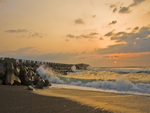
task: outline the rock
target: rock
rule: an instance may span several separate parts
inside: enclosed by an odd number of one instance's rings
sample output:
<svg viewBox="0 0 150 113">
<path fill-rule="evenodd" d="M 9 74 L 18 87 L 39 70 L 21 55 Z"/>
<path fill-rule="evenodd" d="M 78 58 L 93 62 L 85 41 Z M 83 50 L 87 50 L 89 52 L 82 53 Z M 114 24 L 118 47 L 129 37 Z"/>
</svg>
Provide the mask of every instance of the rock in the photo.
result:
<svg viewBox="0 0 150 113">
<path fill-rule="evenodd" d="M 2 86 L 3 82 L 0 78 L 0 86 L 1 84 Z"/>
<path fill-rule="evenodd" d="M 33 72 L 32 75 L 33 77 L 37 76 L 36 73 Z"/>
<path fill-rule="evenodd" d="M 19 77 L 20 69 L 18 68 L 16 68 L 14 72 L 15 76 Z"/>
<path fill-rule="evenodd" d="M 33 85 L 34 84 L 35 86 L 38 82 L 39 81 L 42 79 L 38 76 L 37 75 L 34 79 Z"/>
<path fill-rule="evenodd" d="M 8 61 L 7 65 L 6 70 L 7 68 L 7 74 L 5 80 L 6 85 L 13 85 L 15 77 L 14 72 L 14 68 L 13 63 L 10 62 L 10 64 Z"/>
<path fill-rule="evenodd" d="M 33 71 L 31 70 L 30 69 L 27 73 L 28 78 L 30 78 L 32 80 Z"/>
<path fill-rule="evenodd" d="M 21 80 L 16 76 L 14 78 L 14 85 L 20 85 L 21 84 Z"/>
<path fill-rule="evenodd" d="M 32 67 L 28 67 L 28 70 L 30 70 L 34 71 L 34 68 Z"/>
<path fill-rule="evenodd" d="M 51 86 L 51 84 L 49 80 L 47 79 L 46 78 L 44 86 Z"/>
<path fill-rule="evenodd" d="M 37 85 L 36 83 L 36 88 L 43 89 L 45 82 L 42 78 L 40 81 L 38 81 Z"/>
<path fill-rule="evenodd" d="M 27 75 L 26 67 L 25 66 L 21 66 L 20 71 L 19 77 L 21 81 L 22 84 L 26 85 L 30 85 L 34 82 L 32 81 L 31 80 Z"/>
<path fill-rule="evenodd" d="M 16 69 L 17 65 L 16 59 L 12 58 L 9 58 L 10 62 L 12 62 L 15 69 Z"/>
<path fill-rule="evenodd" d="M 2 63 L 0 63 L 0 78 L 6 77 L 5 76 L 6 70 Z"/>
<path fill-rule="evenodd" d="M 30 84 L 28 87 L 27 85 L 27 90 L 35 91 L 34 86 L 33 88 Z"/>
</svg>

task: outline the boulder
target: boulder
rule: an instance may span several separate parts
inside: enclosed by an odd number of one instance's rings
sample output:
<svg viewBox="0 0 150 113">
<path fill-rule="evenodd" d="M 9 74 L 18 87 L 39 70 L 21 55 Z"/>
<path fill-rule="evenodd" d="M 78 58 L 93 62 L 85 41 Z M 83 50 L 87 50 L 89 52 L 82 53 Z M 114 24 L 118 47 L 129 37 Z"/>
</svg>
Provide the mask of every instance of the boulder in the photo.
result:
<svg viewBox="0 0 150 113">
<path fill-rule="evenodd" d="M 10 64 L 8 61 L 7 65 L 6 70 L 7 68 L 7 72 L 5 80 L 5 84 L 8 85 L 13 85 L 15 77 L 14 72 L 14 68 L 13 63 L 10 62 Z"/>
<path fill-rule="evenodd" d="M 25 66 L 21 66 L 20 71 L 19 77 L 21 81 L 21 83 L 25 85 L 29 85 L 33 83 L 33 81 L 31 81 L 31 80 L 27 75 L 26 67 Z"/>
<path fill-rule="evenodd" d="M 33 88 L 30 84 L 28 87 L 27 85 L 27 90 L 35 91 L 34 86 Z"/>
<path fill-rule="evenodd" d="M 21 84 L 21 80 L 16 76 L 14 78 L 14 85 L 20 85 Z"/>
<path fill-rule="evenodd" d="M 28 67 L 28 70 L 30 70 L 34 71 L 33 67 Z"/>
<path fill-rule="evenodd" d="M 17 65 L 16 59 L 12 58 L 9 58 L 10 61 L 8 62 L 12 62 L 15 69 L 16 69 Z"/>
<path fill-rule="evenodd" d="M 0 63 L 0 78 L 6 77 L 5 76 L 6 70 L 2 63 Z"/>
<path fill-rule="evenodd" d="M 46 78 L 44 86 L 51 86 L 51 84 L 49 80 L 47 79 Z"/>
<path fill-rule="evenodd" d="M 42 78 L 41 80 L 37 82 L 36 87 L 36 88 L 43 89 L 45 82 Z"/>
<path fill-rule="evenodd" d="M 34 80 L 33 84 L 36 85 L 38 82 L 39 81 L 42 79 L 38 76 L 36 76 L 35 78 L 34 76 Z"/>
<path fill-rule="evenodd" d="M 35 61 L 31 61 L 30 63 L 32 67 L 33 67 L 35 63 L 33 62 Z"/>
<path fill-rule="evenodd" d="M 16 68 L 14 72 L 15 76 L 19 77 L 20 69 L 18 68 Z"/>
<path fill-rule="evenodd" d="M 0 78 L 0 86 L 1 84 L 2 86 L 3 82 Z"/>
<path fill-rule="evenodd" d="M 32 75 L 33 77 L 37 76 L 36 73 L 33 72 Z"/>
<path fill-rule="evenodd" d="M 32 80 L 33 71 L 31 70 L 30 69 L 27 73 L 28 78 L 30 78 Z"/>
</svg>

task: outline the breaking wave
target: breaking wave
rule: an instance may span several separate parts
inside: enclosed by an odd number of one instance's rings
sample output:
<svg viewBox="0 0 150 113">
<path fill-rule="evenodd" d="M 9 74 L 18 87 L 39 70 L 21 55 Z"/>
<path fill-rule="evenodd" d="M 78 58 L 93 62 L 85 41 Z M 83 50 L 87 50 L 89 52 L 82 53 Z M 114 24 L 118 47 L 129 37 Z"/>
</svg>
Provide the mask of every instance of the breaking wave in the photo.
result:
<svg viewBox="0 0 150 113">
<path fill-rule="evenodd" d="M 122 74 L 133 73 L 149 73 L 150 75 L 150 68 L 93 68 L 93 71 L 107 71 L 114 72 Z"/>
<path fill-rule="evenodd" d="M 85 72 L 87 74 L 98 73 L 99 71 L 84 71 L 76 70 L 75 66 L 74 68 L 73 66 L 72 69 L 75 73 L 76 71 L 75 75 L 73 75 L 71 79 L 69 76 L 70 75 L 64 76 L 60 76 L 54 75 L 54 74 L 51 69 L 46 68 L 45 70 L 42 66 L 37 69 L 37 70 L 40 75 L 40 76 L 44 76 L 49 79 L 51 83 L 58 84 L 63 84 L 67 85 L 71 88 L 72 85 L 77 86 L 81 86 L 93 88 L 100 89 L 104 91 L 112 91 L 116 92 L 116 91 L 120 93 L 128 93 L 135 94 L 139 93 L 144 95 L 146 94 L 150 95 L 150 84 L 146 82 L 147 83 L 137 82 L 135 83 L 131 81 L 128 81 L 124 78 L 123 77 L 119 79 L 114 80 L 106 79 L 108 80 L 94 79 L 81 79 L 76 75 L 82 76 L 82 73 L 84 76 Z M 114 72 L 110 72 L 108 73 L 113 75 L 111 76 L 113 76 Z M 107 73 L 105 73 L 106 74 L 102 76 L 107 76 Z M 122 75 L 121 73 L 120 76 Z M 75 77 L 77 78 L 72 78 Z M 89 69 L 91 70 L 91 68 Z M 104 71 L 106 72 L 106 70 Z M 101 72 L 103 72 L 102 70 Z M 77 73 L 78 72 L 80 73 Z M 128 74 L 127 75 L 128 77 Z M 88 75 L 87 76 L 88 78 Z"/>
</svg>

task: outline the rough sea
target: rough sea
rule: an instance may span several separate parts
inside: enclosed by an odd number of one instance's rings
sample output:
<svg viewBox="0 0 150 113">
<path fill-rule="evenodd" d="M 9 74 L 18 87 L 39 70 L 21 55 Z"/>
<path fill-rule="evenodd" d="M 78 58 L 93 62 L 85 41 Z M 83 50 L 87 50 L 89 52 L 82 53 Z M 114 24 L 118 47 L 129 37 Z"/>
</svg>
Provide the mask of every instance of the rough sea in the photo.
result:
<svg viewBox="0 0 150 113">
<path fill-rule="evenodd" d="M 90 67 L 89 66 L 87 70 L 77 70 L 75 66 L 72 67 L 72 69 L 73 73 L 69 73 L 66 75 L 54 74 L 52 70 L 49 68 L 44 69 L 42 66 L 37 69 L 37 70 L 40 75 L 41 76 L 46 78 L 49 79 L 52 84 L 51 88 L 52 87 L 62 88 L 69 89 L 74 89 L 85 90 L 96 91 L 109 92 L 126 94 L 141 95 L 143 95 L 150 96 L 150 67 L 126 67 L 122 68 L 118 67 L 119 68 L 113 67 L 110 68 L 106 67 L 100 67 L 98 68 Z"/>
</svg>

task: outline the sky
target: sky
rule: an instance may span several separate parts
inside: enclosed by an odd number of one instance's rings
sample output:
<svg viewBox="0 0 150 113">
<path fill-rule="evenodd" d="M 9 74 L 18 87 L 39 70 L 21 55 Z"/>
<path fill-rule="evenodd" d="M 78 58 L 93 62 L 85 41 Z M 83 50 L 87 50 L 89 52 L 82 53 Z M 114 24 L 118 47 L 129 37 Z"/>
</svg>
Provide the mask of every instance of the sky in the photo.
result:
<svg viewBox="0 0 150 113">
<path fill-rule="evenodd" d="M 90 65 L 93 67 L 108 67 L 141 66 L 150 66 L 150 0 L 0 0 L 0 57 L 11 57 L 31 60 L 46 61 L 50 62 L 75 64 L 76 63 L 85 63 Z"/>
</svg>

